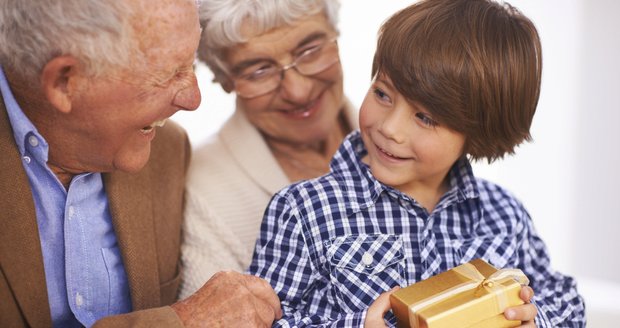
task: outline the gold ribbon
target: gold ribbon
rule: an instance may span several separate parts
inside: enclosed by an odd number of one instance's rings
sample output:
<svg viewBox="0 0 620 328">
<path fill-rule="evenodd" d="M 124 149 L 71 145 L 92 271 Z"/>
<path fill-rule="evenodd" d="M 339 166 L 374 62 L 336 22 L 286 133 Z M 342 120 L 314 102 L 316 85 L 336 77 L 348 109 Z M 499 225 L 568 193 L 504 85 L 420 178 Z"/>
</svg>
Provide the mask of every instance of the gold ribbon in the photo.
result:
<svg viewBox="0 0 620 328">
<path fill-rule="evenodd" d="M 486 288 L 491 289 L 492 294 L 496 297 L 497 313 L 502 313 L 508 305 L 508 298 L 504 291 L 505 289 L 499 286 L 504 282 L 508 280 L 514 280 L 523 285 L 529 285 L 529 280 L 520 269 L 502 269 L 495 272 L 486 279 L 472 263 L 465 263 L 452 269 L 454 271 L 470 280 L 445 290 L 428 298 L 410 305 L 410 326 L 413 328 L 419 328 L 419 317 L 417 313 L 422 309 L 466 291 L 477 288 Z"/>
</svg>

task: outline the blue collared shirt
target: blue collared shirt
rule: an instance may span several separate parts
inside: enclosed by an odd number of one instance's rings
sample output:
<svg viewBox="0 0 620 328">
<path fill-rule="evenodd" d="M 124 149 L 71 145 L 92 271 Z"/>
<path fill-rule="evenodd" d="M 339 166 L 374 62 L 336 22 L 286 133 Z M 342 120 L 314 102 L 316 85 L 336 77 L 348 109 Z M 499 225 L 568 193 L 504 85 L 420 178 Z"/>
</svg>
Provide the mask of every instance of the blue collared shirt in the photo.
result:
<svg viewBox="0 0 620 328">
<path fill-rule="evenodd" d="M 383 292 L 397 286 L 404 287 L 476 258 L 482 258 L 498 268 L 519 268 L 530 278 L 535 294 L 533 301 L 538 309 L 537 323 L 539 327 L 583 327 L 585 323 L 585 307 L 574 280 L 551 269 L 549 257 L 544 244 L 537 235 L 527 211 L 513 196 L 499 186 L 475 177 L 467 159 L 458 160 L 449 173 L 450 188 L 431 213 L 407 195 L 378 181 L 372 174 L 368 166 L 361 161 L 366 152 L 359 132 L 353 132 L 345 140 L 331 162 L 331 172 L 323 177 L 294 184 L 275 194 L 266 210 L 249 272 L 265 279 L 274 287 L 282 303 L 284 315 L 273 327 L 362 327 L 368 306 Z M 396 325 L 395 317 L 388 313 L 389 326 Z"/>
<path fill-rule="evenodd" d="M 74 176 L 67 191 L 47 165 L 49 147 L 46 141 L 23 112 L 15 100 L 2 69 L 0 67 L 0 90 L 4 99 L 17 147 L 21 155 L 23 165 L 29 180 L 33 196 L 44 264 L 48 296 L 53 324 L 56 327 L 69 327 L 90 326 L 102 317 L 132 311 L 127 278 L 113 227 L 107 198 L 100 173 L 85 173 Z"/>
</svg>

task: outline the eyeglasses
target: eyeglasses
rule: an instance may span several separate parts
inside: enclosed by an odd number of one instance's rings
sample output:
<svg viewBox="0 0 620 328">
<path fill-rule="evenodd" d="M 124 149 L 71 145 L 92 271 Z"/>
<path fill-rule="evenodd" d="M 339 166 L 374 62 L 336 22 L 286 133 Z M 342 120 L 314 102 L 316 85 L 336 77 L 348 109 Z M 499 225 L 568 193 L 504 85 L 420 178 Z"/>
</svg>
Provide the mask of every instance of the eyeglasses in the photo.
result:
<svg viewBox="0 0 620 328">
<path fill-rule="evenodd" d="M 293 62 L 287 65 L 283 66 L 273 61 L 265 60 L 249 64 L 248 66 L 241 69 L 238 73 L 233 75 L 235 90 L 238 96 L 245 98 L 254 98 L 271 92 L 279 87 L 286 71 L 293 68 L 302 75 L 306 76 L 310 76 L 318 74 L 326 70 L 339 61 L 337 41 L 337 37 L 332 39 L 319 41 L 307 46 L 300 54 L 296 56 Z"/>
</svg>

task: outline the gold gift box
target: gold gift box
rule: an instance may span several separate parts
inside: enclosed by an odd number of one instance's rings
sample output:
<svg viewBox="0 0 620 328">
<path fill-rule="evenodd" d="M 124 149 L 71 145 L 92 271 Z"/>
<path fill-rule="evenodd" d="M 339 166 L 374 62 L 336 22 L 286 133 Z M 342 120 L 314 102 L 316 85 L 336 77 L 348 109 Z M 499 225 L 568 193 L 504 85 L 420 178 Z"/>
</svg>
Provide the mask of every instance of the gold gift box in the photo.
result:
<svg viewBox="0 0 620 328">
<path fill-rule="evenodd" d="M 390 298 L 392 309 L 398 320 L 399 327 L 425 328 L 452 328 L 459 327 L 494 328 L 515 327 L 520 325 L 520 321 L 512 321 L 505 319 L 503 313 L 506 308 L 519 305 L 524 303 L 519 296 L 522 285 L 528 284 L 527 278 L 519 269 L 507 269 L 499 270 L 481 259 L 476 259 L 392 293 Z"/>
</svg>

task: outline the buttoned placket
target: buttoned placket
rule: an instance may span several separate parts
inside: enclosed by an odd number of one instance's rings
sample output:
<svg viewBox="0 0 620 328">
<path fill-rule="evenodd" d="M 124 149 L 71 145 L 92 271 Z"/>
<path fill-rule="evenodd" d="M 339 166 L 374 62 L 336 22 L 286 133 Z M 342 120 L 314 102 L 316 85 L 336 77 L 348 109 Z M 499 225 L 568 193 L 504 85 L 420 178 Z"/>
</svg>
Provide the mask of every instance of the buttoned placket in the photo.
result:
<svg viewBox="0 0 620 328">
<path fill-rule="evenodd" d="M 86 224 L 80 214 L 81 212 L 79 206 L 75 203 L 76 199 L 80 193 L 80 189 L 84 176 L 75 176 L 67 191 L 67 201 L 65 207 L 65 252 L 66 258 L 65 266 L 67 290 L 70 305 L 73 310 L 76 317 L 82 322 L 88 322 L 85 317 L 93 317 L 89 307 L 91 294 L 88 290 L 82 290 L 78 281 L 85 281 L 88 277 L 88 263 L 77 263 L 72 259 L 88 259 L 86 248 L 87 239 L 83 232 L 86 228 L 82 225 Z"/>
</svg>

